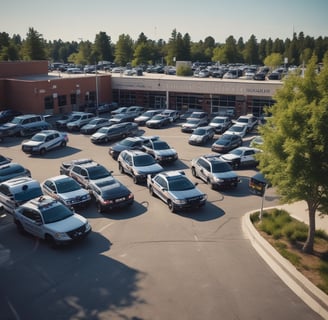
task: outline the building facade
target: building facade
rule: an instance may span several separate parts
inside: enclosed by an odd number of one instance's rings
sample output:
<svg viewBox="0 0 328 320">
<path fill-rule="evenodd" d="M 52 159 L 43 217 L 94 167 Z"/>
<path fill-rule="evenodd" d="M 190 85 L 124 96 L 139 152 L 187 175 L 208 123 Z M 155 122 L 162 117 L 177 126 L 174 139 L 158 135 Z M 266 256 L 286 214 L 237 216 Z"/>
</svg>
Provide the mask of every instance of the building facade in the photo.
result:
<svg viewBox="0 0 328 320">
<path fill-rule="evenodd" d="M 56 114 L 69 112 L 73 110 L 84 110 L 87 106 L 98 103 L 106 103 L 112 101 L 111 74 L 68 74 L 54 73 L 48 74 L 48 61 L 20 61 L 18 62 L 0 62 L 0 109 L 11 108 L 25 113 L 48 114 Z"/>
</svg>

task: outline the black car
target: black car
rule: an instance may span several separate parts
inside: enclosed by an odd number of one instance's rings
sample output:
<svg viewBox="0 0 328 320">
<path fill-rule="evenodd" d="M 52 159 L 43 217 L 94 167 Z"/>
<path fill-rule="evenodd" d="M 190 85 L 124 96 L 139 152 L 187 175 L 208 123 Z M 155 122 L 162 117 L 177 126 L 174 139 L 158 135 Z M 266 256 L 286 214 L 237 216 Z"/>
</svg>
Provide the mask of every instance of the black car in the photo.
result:
<svg viewBox="0 0 328 320">
<path fill-rule="evenodd" d="M 89 190 L 96 200 L 96 204 L 98 212 L 103 212 L 107 210 L 111 210 L 115 208 L 127 206 L 133 204 L 134 200 L 134 196 L 132 192 L 125 186 L 114 178 L 113 177 L 99 181 L 93 182 L 89 184 Z"/>
<path fill-rule="evenodd" d="M 15 117 L 22 114 L 21 112 L 11 109 L 8 109 L 0 111 L 0 123 L 5 123 L 9 122 Z"/>
<path fill-rule="evenodd" d="M 141 150 L 143 143 L 143 139 L 142 139 L 138 137 L 128 137 L 110 147 L 108 152 L 112 157 L 112 158 L 116 160 L 121 152 L 121 151 L 126 150 Z"/>
<path fill-rule="evenodd" d="M 223 134 L 221 137 L 212 144 L 211 149 L 212 151 L 220 153 L 226 153 L 235 148 L 239 147 L 243 144 L 243 140 L 242 139 L 239 135 L 235 134 Z"/>
</svg>

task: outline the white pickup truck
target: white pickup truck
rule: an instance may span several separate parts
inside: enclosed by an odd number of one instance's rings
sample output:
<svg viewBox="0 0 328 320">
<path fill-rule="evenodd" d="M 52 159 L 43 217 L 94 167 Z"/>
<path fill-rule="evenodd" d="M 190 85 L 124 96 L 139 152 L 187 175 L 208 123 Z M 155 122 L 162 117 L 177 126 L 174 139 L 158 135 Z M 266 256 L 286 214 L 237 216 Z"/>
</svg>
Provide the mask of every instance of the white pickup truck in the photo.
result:
<svg viewBox="0 0 328 320">
<path fill-rule="evenodd" d="M 239 117 L 235 122 L 237 124 L 243 125 L 247 125 L 247 132 L 251 132 L 257 125 L 258 123 L 258 119 L 254 116 L 251 114 L 247 114 L 249 115 L 244 115 Z"/>
</svg>

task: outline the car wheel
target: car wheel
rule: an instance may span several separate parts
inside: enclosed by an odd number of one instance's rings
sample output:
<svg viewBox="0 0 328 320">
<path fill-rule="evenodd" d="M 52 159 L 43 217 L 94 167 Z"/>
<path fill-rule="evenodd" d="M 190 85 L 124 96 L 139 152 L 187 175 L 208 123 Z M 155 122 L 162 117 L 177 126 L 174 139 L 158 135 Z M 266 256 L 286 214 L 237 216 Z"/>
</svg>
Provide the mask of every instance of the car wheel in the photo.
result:
<svg viewBox="0 0 328 320">
<path fill-rule="evenodd" d="M 151 186 L 149 186 L 149 191 L 150 195 L 154 197 L 155 195 L 153 189 L 153 187 Z"/>
<path fill-rule="evenodd" d="M 109 138 L 107 136 L 104 140 L 105 143 L 108 143 L 109 142 Z"/>
<path fill-rule="evenodd" d="M 103 207 L 99 201 L 96 202 L 97 212 L 102 213 L 104 212 L 104 208 Z"/>
<path fill-rule="evenodd" d="M 167 203 L 170 210 L 170 211 L 174 213 L 175 211 L 175 207 L 172 201 L 170 200 L 168 200 L 168 203 Z"/>
<path fill-rule="evenodd" d="M 24 130 L 20 130 L 19 135 L 22 137 L 26 136 L 25 135 L 25 131 Z"/>
<path fill-rule="evenodd" d="M 122 165 L 121 164 L 120 162 L 118 166 L 120 173 L 124 174 L 124 169 Z"/>
<path fill-rule="evenodd" d="M 133 175 L 133 181 L 136 185 L 138 183 L 138 179 L 137 176 Z"/>
<path fill-rule="evenodd" d="M 66 141 L 62 141 L 61 146 L 62 147 L 66 147 Z"/>
<path fill-rule="evenodd" d="M 239 168 L 241 164 L 240 161 L 235 161 L 233 164 L 233 169 L 238 169 Z"/>
<path fill-rule="evenodd" d="M 25 230 L 20 221 L 15 220 L 15 222 L 17 229 L 20 234 L 24 234 L 26 233 Z"/>
<path fill-rule="evenodd" d="M 197 177 L 197 175 L 196 171 L 194 167 L 192 167 L 191 170 L 193 176 L 196 177 Z"/>
<path fill-rule="evenodd" d="M 45 148 L 41 148 L 43 149 L 40 149 L 40 155 L 44 155 L 46 153 L 46 149 Z"/>
<path fill-rule="evenodd" d="M 56 248 L 57 246 L 57 245 L 54 238 L 50 235 L 48 234 L 46 234 L 45 239 L 51 248 Z"/>
<path fill-rule="evenodd" d="M 212 187 L 210 188 L 214 190 L 215 189 L 215 185 L 211 182 L 210 178 L 207 178 L 207 182 L 206 180 L 207 184 L 208 184 Z"/>
</svg>

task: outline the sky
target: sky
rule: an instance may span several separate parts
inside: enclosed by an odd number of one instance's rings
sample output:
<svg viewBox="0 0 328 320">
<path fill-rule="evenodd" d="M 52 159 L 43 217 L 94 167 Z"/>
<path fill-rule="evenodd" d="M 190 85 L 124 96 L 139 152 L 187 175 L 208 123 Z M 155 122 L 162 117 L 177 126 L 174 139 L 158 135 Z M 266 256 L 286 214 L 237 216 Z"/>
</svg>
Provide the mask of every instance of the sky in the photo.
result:
<svg viewBox="0 0 328 320">
<path fill-rule="evenodd" d="M 66 41 L 89 41 L 94 42 L 96 34 L 103 31 L 110 37 L 112 43 L 116 43 L 121 34 L 129 35 L 133 40 L 137 40 L 140 34 L 144 33 L 147 38 L 156 41 L 160 39 L 168 42 L 174 29 L 183 35 L 188 33 L 193 43 L 204 39 L 209 36 L 213 37 L 216 42 L 223 43 L 231 34 L 237 41 L 241 36 L 245 43 L 253 34 L 259 42 L 262 39 L 281 39 L 292 38 L 293 33 L 303 32 L 305 36 L 310 36 L 315 38 L 328 36 L 328 0 L 196 0 L 165 0 L 161 1 L 151 0 L 57 0 L 53 1 L 45 0 L 0 0 L 2 4 L 0 14 L 0 32 L 6 32 L 12 37 L 16 33 L 24 39 L 30 27 L 34 29 L 47 41 L 59 40 Z"/>
</svg>

